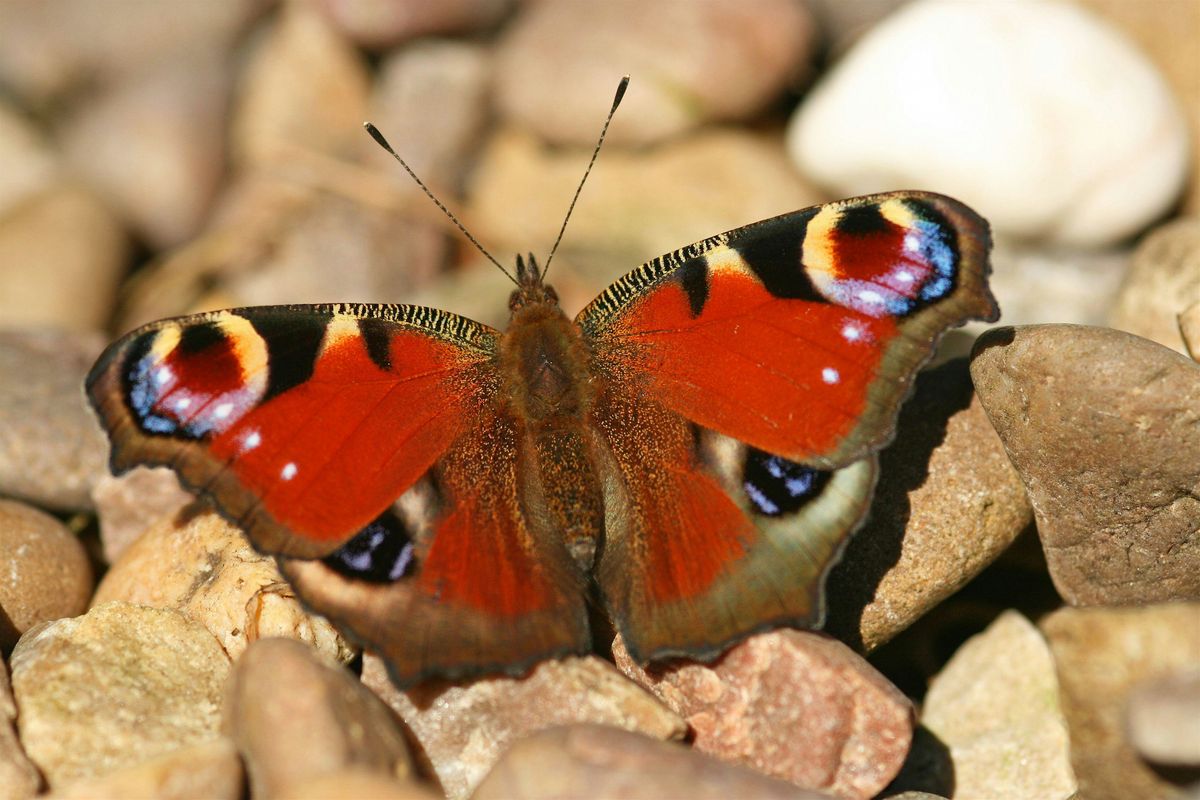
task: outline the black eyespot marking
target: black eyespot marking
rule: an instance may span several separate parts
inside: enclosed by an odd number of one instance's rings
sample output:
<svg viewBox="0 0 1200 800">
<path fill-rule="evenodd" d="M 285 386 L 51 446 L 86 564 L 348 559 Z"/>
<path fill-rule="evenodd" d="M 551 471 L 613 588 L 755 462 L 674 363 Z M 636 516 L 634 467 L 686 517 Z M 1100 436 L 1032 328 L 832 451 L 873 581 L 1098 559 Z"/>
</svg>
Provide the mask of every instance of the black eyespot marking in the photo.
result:
<svg viewBox="0 0 1200 800">
<path fill-rule="evenodd" d="M 695 258 L 686 262 L 677 272 L 681 285 L 688 299 L 690 310 L 693 317 L 698 317 L 703 310 L 708 298 L 709 289 L 708 282 L 708 273 L 706 262 L 703 258 Z"/>
<path fill-rule="evenodd" d="M 216 345 L 225 343 L 227 337 L 216 323 L 211 322 L 202 324 L 186 326 L 182 328 L 177 348 L 180 354 L 184 356 L 196 354 L 206 350 Z"/>
<path fill-rule="evenodd" d="M 883 215 L 878 204 L 870 204 L 852 205 L 843 210 L 837 220 L 836 229 L 838 233 L 854 236 L 865 236 L 891 232 L 892 226 Z"/>
<path fill-rule="evenodd" d="M 390 348 L 391 332 L 394 328 L 385 320 L 368 317 L 358 319 L 358 326 L 364 342 L 369 357 L 381 370 L 390 371 L 392 367 Z"/>
<path fill-rule="evenodd" d="M 832 474 L 826 471 L 815 470 L 749 446 L 747 451 L 743 477 L 743 486 L 755 510 L 765 516 L 776 517 L 792 514 L 822 493 Z"/>
<path fill-rule="evenodd" d="M 306 381 L 311 377 L 319 349 L 328 324 L 332 317 L 332 312 L 299 314 L 282 309 L 258 310 L 243 314 L 264 342 L 268 353 L 268 385 L 262 401 L 268 400 Z"/>
<path fill-rule="evenodd" d="M 416 568 L 413 538 L 403 523 L 390 508 L 372 522 L 339 549 L 325 558 L 323 562 L 333 570 L 345 576 L 372 583 L 391 583 L 413 574 Z"/>
<path fill-rule="evenodd" d="M 747 240 L 733 244 L 734 249 L 743 258 L 771 295 L 779 298 L 808 300 L 815 302 L 827 302 L 813 286 L 802 264 L 803 245 L 807 232 L 807 224 L 819 209 L 811 209 L 806 215 L 789 217 L 787 224 L 755 232 Z"/>
</svg>

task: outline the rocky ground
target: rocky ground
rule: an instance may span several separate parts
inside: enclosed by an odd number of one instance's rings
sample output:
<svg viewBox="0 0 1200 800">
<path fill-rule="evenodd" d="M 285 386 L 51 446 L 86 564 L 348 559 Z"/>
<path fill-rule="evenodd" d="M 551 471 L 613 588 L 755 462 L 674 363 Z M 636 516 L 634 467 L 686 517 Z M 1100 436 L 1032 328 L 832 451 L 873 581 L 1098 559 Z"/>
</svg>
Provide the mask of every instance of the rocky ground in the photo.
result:
<svg viewBox="0 0 1200 800">
<path fill-rule="evenodd" d="M 41 0 L 0 2 L 0 545 L 0 798 L 508 798 L 1200 798 L 1200 364 L 1200 57 L 1196 0 L 1040 2 L 709 0 L 703 3 L 306 0 Z M 951 334 L 902 413 L 869 520 L 829 579 L 825 632 L 779 631 L 751 638 L 715 663 L 643 670 L 624 653 L 545 662 L 525 676 L 394 690 L 380 661 L 301 608 L 273 565 L 219 517 L 193 505 L 169 472 L 139 469 L 117 480 L 107 474 L 107 443 L 82 399 L 82 378 L 107 340 L 157 317 L 235 305 L 342 300 L 425 303 L 503 325 L 507 281 L 477 255 L 358 126 L 370 118 L 492 252 L 547 251 L 621 74 L 633 82 L 556 260 L 554 282 L 568 310 L 579 308 L 617 275 L 658 254 L 738 225 L 837 197 L 885 189 L 928 188 L 961 197 L 991 221 L 996 237 L 993 283 L 1004 317 Z"/>
</svg>

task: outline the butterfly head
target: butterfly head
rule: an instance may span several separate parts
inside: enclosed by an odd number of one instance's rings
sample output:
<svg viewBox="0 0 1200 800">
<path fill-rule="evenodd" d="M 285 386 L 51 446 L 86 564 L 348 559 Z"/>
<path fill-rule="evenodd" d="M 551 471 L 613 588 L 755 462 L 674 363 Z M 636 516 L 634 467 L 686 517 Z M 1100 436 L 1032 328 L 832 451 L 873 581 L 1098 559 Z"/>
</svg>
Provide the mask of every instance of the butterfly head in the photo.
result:
<svg viewBox="0 0 1200 800">
<path fill-rule="evenodd" d="M 531 252 L 527 258 L 518 255 L 516 259 L 516 272 L 518 288 L 510 295 L 509 304 L 510 311 L 515 311 L 521 307 L 538 304 L 558 305 L 558 296 L 553 288 L 543 283 L 543 273 L 539 268 L 534 256 Z"/>
</svg>

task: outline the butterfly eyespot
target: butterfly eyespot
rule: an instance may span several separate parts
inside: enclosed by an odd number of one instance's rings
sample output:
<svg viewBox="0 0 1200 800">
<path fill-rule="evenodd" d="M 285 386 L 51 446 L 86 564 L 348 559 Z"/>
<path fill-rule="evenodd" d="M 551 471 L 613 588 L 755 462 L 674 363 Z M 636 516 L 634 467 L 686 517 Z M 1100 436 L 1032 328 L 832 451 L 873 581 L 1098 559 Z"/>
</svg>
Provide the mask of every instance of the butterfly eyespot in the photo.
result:
<svg viewBox="0 0 1200 800">
<path fill-rule="evenodd" d="M 832 473 L 813 469 L 749 446 L 747 451 L 743 475 L 743 486 L 754 510 L 761 515 L 776 517 L 792 514 L 821 494 Z"/>
<path fill-rule="evenodd" d="M 387 511 L 367 526 L 339 549 L 325 558 L 324 563 L 337 572 L 345 576 L 372 583 L 391 583 L 413 574 L 416 568 L 416 563 L 413 540 L 403 523 L 393 512 Z"/>
</svg>

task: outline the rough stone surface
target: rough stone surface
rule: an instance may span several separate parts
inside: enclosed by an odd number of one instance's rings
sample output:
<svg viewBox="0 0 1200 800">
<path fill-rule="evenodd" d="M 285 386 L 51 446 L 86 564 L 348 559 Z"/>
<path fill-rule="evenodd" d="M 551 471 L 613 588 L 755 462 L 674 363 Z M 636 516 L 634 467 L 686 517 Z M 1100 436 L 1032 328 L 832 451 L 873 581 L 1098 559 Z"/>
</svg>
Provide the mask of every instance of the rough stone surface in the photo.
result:
<svg viewBox="0 0 1200 800">
<path fill-rule="evenodd" d="M 86 610 L 93 586 L 92 570 L 85 549 L 74 534 L 53 517 L 19 502 L 0 499 L 0 651 L 9 651 L 22 633 L 40 623 L 81 614 Z"/>
<path fill-rule="evenodd" d="M 931 683 L 923 705 L 921 723 L 949 748 L 954 774 L 955 797 L 1006 797 L 1051 800 L 1071 798 L 1078 788 L 1071 768 L 1067 727 L 1060 705 L 1058 680 L 1049 647 L 1037 629 L 1019 613 L 1010 611 L 1000 616 L 988 629 L 963 645 Z"/>
<path fill-rule="evenodd" d="M 9 681 L 7 669 L 0 659 L 0 800 L 26 800 L 36 794 L 41 783 L 40 774 L 25 754 L 18 739 L 14 724 L 17 712 Z"/>
<path fill-rule="evenodd" d="M 1184 218 L 1165 224 L 1148 235 L 1138 247 L 1110 318 L 1113 327 L 1128 331 L 1181 352 L 1186 352 L 1177 319 L 1178 315 L 1200 300 L 1200 219 Z"/>
<path fill-rule="evenodd" d="M 209 631 L 175 611 L 111 602 L 83 616 L 44 624 L 23 635 L 11 658 L 13 691 L 19 711 L 18 723 L 21 740 L 31 760 L 39 767 L 51 789 L 132 766 L 180 748 L 217 737 L 221 691 L 229 666 L 229 660 Z"/>
<path fill-rule="evenodd" d="M 707 0 L 703 3 L 640 3 L 635 0 L 610 0 L 604 3 L 541 3 L 526 5 L 500 43 L 496 74 L 498 103 L 505 115 L 553 142 L 591 146 L 599 131 L 621 71 L 633 76 L 621 108 L 611 124 L 610 138 L 613 143 L 644 143 L 663 140 L 706 121 L 741 118 L 759 111 L 799 76 L 809 55 L 814 28 L 803 5 L 782 0 Z"/>
<path fill-rule="evenodd" d="M 260 638 L 285 637 L 307 641 L 328 658 L 347 663 L 356 652 L 324 618 L 307 613 L 279 574 L 274 560 L 255 551 L 240 531 L 213 512 L 201 512 L 189 519 L 165 518 L 134 542 L 111 567 L 96 590 L 93 605 L 117 600 L 180 611 L 209 630 L 233 660 L 238 658 L 250 643 Z"/>
<path fill-rule="evenodd" d="M 237 745 L 245 760 L 253 796 L 259 798 L 285 797 L 310 779 L 353 766 L 365 768 L 392 778 L 406 778 L 413 769 L 405 738 L 386 705 L 343 668 L 323 660 L 313 649 L 296 640 L 275 638 L 254 642 L 237 663 L 226 690 L 223 727 Z"/>
<path fill-rule="evenodd" d="M 1072 244 L 1106 245 L 1130 236 L 1167 211 L 1179 195 L 1188 174 L 1189 139 L 1182 109 L 1154 65 L 1117 31 L 1073 4 L 1018 0 L 996 3 L 961 3 L 920 0 L 903 7 L 865 35 L 806 97 L 794 117 L 789 139 L 800 170 L 841 197 L 913 185 L 948 193 L 977 209 L 999 232 Z"/>
<path fill-rule="evenodd" d="M 45 508 L 67 511 L 90 509 L 90 488 L 107 473 L 108 444 L 82 394 L 83 379 L 102 348 L 103 339 L 100 335 L 51 332 L 22 332 L 0 330 L 0 495 L 23 499 Z"/>
<path fill-rule="evenodd" d="M 514 742 L 534 732 L 555 726 L 581 722 L 601 723 L 635 731 L 657 739 L 681 739 L 686 731 L 686 724 L 651 695 L 619 674 L 609 663 L 595 657 L 571 658 L 543 662 L 524 678 L 493 677 L 462 684 L 427 683 L 402 693 L 389 682 L 383 662 L 371 653 L 364 656 L 363 682 L 384 699 L 408 726 L 449 798 L 465 798 L 501 755 Z"/>
<path fill-rule="evenodd" d="M 723 800 L 727 798 L 760 798 L 764 800 L 832 800 L 832 795 L 800 789 L 784 782 L 715 760 L 676 744 L 662 742 L 617 728 L 588 724 L 581 724 L 541 731 L 513 745 L 474 793 L 471 800 L 558 800 L 562 798 L 588 797 L 597 800 L 656 800 L 667 796 L 695 800 Z"/>
<path fill-rule="evenodd" d="M 1140 759 L 1124 736 L 1124 717 L 1131 690 L 1140 683 L 1200 664 L 1200 602 L 1163 604 L 1134 608 L 1064 608 L 1044 618 L 1039 625 L 1048 640 L 1056 662 L 1070 736 L 1072 764 L 1079 783 L 1079 797 L 1091 800 L 1127 800 L 1131 798 L 1168 798 L 1184 796 L 1178 787 L 1162 778 Z"/>
<path fill-rule="evenodd" d="M 1053 581 L 1062 596 L 1072 605 L 1130 604 L 1200 597 L 1200 365 L 1162 346 L 1120 331 L 1065 324 L 995 329 L 978 339 L 971 369 L 978 394 L 1029 494 Z"/>
<path fill-rule="evenodd" d="M 173 471 L 165 467 L 138 467 L 120 476 L 105 476 L 97 482 L 91 493 L 98 519 L 105 560 L 110 564 L 115 563 L 128 547 L 157 522 L 168 516 L 174 516 L 195 500 L 194 496 L 181 487 Z"/>
<path fill-rule="evenodd" d="M 1130 693 L 1126 713 L 1126 728 L 1128 739 L 1137 752 L 1146 760 L 1158 764 L 1188 767 L 1200 767 L 1200 663 L 1135 685 Z"/>
<path fill-rule="evenodd" d="M 865 653 L 894 637 L 929 609 L 957 591 L 1008 547 L 1033 518 L 1023 485 L 973 391 L 965 359 L 957 359 L 918 375 L 913 396 L 901 409 L 896 441 L 881 453 L 881 476 L 868 522 L 849 542 L 841 562 L 832 571 L 826 589 L 828 611 L 825 630 Z"/>
<path fill-rule="evenodd" d="M 780 630 L 755 636 L 732 648 L 712 665 L 685 663 L 678 666 L 648 670 L 633 663 L 618 637 L 613 652 L 620 670 L 658 695 L 664 703 L 685 718 L 692 730 L 696 749 L 730 762 L 745 765 L 800 786 L 846 798 L 871 798 L 881 791 L 899 771 L 912 740 L 913 710 L 910 701 L 882 675 L 842 643 L 823 635 L 804 631 Z"/>
<path fill-rule="evenodd" d="M 133 766 L 123 768 L 102 776 L 71 783 L 49 795 L 47 800 L 97 800 L 101 798 L 121 798 L 125 800 L 192 800 L 199 797 L 208 800 L 241 800 L 244 780 L 242 766 L 235 746 L 227 738 L 217 738 L 203 743 L 184 747 Z"/>
</svg>

